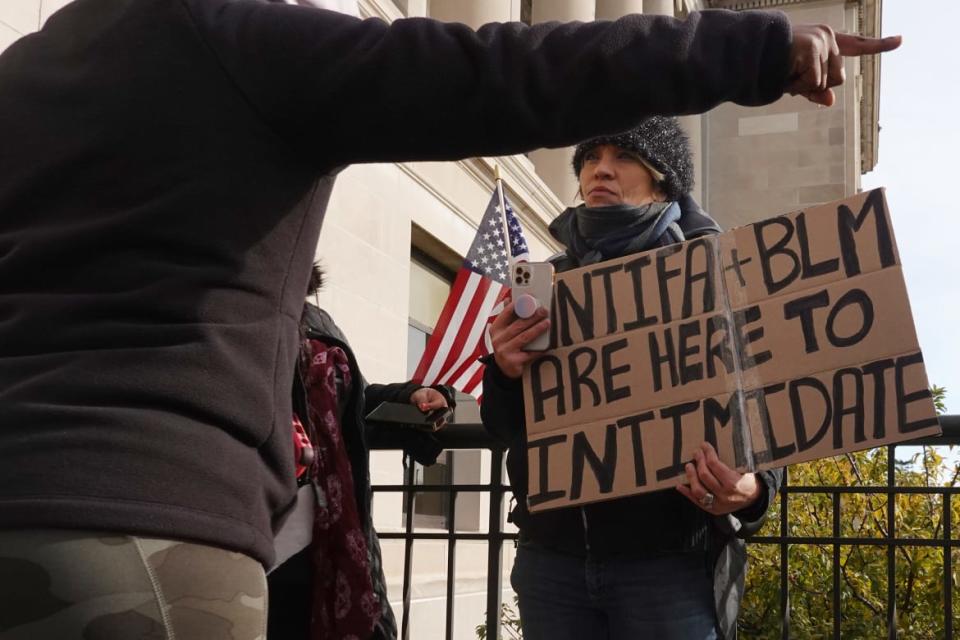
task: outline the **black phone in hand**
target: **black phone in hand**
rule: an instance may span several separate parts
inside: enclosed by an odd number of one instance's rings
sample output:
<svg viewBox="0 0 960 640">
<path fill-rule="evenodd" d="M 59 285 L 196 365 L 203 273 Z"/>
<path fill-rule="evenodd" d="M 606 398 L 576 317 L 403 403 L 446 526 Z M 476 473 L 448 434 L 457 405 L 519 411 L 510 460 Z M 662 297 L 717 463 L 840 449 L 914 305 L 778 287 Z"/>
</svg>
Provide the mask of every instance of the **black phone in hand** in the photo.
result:
<svg viewBox="0 0 960 640">
<path fill-rule="evenodd" d="M 383 402 L 366 415 L 366 420 L 376 422 L 387 422 L 434 432 L 441 427 L 450 416 L 451 410 L 447 407 L 434 410 L 425 413 L 411 403 Z"/>
</svg>

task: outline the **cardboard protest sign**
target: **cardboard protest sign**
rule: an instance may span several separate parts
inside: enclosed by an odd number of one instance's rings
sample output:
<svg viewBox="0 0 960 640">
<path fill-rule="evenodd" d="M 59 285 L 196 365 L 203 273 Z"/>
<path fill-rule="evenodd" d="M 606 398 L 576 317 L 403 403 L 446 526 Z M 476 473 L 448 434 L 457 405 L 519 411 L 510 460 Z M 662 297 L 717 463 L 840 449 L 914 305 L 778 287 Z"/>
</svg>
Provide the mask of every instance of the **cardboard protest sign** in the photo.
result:
<svg viewBox="0 0 960 640">
<path fill-rule="evenodd" d="M 724 463 L 743 471 L 771 468 L 940 433 L 916 335 L 883 190 L 873 190 L 851 198 L 776 217 L 715 236 L 698 239 L 558 274 L 554 288 L 551 348 L 526 368 L 523 378 L 530 486 L 528 500 L 532 511 L 608 499 L 670 487 L 685 481 L 684 464 L 704 440 L 713 443 Z"/>
</svg>

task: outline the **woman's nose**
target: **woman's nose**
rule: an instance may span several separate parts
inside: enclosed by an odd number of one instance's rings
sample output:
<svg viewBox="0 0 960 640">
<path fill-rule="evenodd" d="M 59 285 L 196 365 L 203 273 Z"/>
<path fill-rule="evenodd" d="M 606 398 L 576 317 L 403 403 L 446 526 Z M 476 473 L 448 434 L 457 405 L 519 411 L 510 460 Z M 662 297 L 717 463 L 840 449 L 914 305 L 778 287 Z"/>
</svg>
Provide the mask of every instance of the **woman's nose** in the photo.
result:
<svg viewBox="0 0 960 640">
<path fill-rule="evenodd" d="M 601 156 L 595 166 L 595 176 L 600 177 L 611 177 L 614 173 L 612 164 L 609 158 Z"/>
</svg>

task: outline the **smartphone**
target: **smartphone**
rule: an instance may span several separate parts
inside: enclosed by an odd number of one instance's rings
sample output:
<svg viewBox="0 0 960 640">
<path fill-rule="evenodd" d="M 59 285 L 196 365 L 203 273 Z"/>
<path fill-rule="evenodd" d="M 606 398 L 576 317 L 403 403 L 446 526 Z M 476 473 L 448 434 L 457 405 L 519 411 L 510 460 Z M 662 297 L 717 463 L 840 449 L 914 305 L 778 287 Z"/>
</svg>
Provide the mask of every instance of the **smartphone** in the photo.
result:
<svg viewBox="0 0 960 640">
<path fill-rule="evenodd" d="M 540 307 L 551 310 L 553 290 L 554 266 L 548 262 L 521 262 L 514 265 L 511 277 L 511 299 L 516 303 L 519 297 L 526 294 L 532 297 L 536 302 L 532 309 L 521 310 L 530 312 L 518 316 L 527 317 Z M 546 331 L 522 348 L 526 351 L 543 351 L 548 349 L 550 345 L 550 331 Z"/>
<path fill-rule="evenodd" d="M 425 413 L 415 406 L 409 403 L 382 402 L 372 411 L 366 415 L 366 420 L 378 422 L 390 422 L 429 431 L 435 431 L 441 427 L 453 412 L 447 407 Z"/>
</svg>

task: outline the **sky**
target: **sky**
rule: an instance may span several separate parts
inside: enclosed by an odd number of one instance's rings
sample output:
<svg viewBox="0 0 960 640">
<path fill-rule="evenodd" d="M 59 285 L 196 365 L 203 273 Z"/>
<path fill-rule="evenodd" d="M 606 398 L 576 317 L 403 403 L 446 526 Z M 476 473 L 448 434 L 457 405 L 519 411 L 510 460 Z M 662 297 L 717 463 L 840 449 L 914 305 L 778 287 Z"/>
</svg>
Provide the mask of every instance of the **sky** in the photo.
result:
<svg viewBox="0 0 960 640">
<path fill-rule="evenodd" d="M 863 188 L 887 187 L 887 197 L 915 321 L 930 383 L 947 388 L 947 413 L 960 415 L 960 199 L 953 191 L 960 188 L 960 77 L 956 65 L 956 26 L 960 21 L 960 2 L 949 0 L 919 3 L 914 0 L 884 0 L 882 24 L 883 35 L 901 34 L 904 40 L 900 49 L 884 55 L 881 63 L 879 161 L 874 170 L 862 177 Z"/>
</svg>

